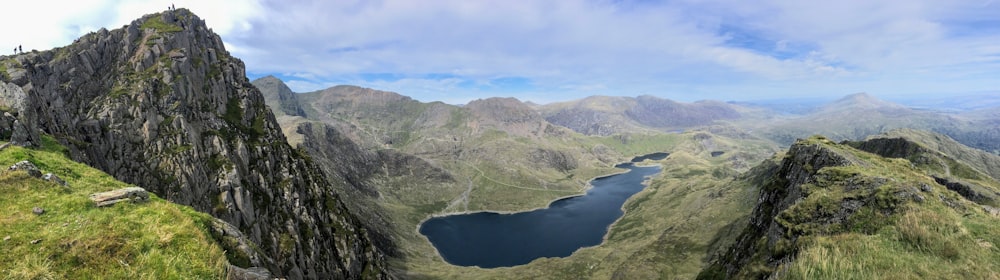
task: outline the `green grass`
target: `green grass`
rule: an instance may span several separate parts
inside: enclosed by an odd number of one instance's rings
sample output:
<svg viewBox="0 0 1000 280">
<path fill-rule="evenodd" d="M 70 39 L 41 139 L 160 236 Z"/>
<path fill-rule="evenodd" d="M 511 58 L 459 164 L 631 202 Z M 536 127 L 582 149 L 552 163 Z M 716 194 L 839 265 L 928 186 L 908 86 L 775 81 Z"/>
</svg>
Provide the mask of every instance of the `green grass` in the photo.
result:
<svg viewBox="0 0 1000 280">
<path fill-rule="evenodd" d="M 733 183 L 733 175 L 740 173 L 731 164 L 735 155 L 751 155 L 746 160 L 758 162 L 773 152 L 759 152 L 762 144 L 720 137 L 714 138 L 718 148 L 728 151 L 726 155 L 715 158 L 690 133 L 633 136 L 626 145 L 613 137 L 586 137 L 560 142 L 562 151 L 586 151 L 594 145 L 608 145 L 621 161 L 646 152 L 671 152 L 670 158 L 659 162 L 664 170 L 652 179 L 651 185 L 631 198 L 623 207 L 627 213 L 609 230 L 608 240 L 599 246 L 584 248 L 565 258 L 542 258 L 525 265 L 508 268 L 481 269 L 449 265 L 434 254 L 434 248 L 415 232 L 403 238 L 408 257 L 403 265 L 415 276 L 448 279 L 501 279 L 516 275 L 520 278 L 541 279 L 606 279 L 614 276 L 626 279 L 691 278 L 699 272 L 711 252 L 724 247 L 741 228 L 740 218 L 748 214 L 755 201 L 756 188 L 748 183 Z M 608 168 L 594 168 L 602 163 L 593 161 L 582 163 L 571 179 L 565 174 L 539 172 L 529 166 L 496 164 L 506 162 L 518 162 L 508 156 L 521 153 L 521 143 L 507 138 L 497 138 L 487 134 L 484 138 L 494 142 L 483 141 L 476 149 L 482 149 L 485 154 L 494 154 L 488 147 L 502 147 L 508 157 L 486 158 L 443 167 L 457 174 L 480 174 L 473 177 L 474 187 L 471 193 L 470 210 L 495 209 L 513 211 L 545 206 L 554 198 L 571 194 L 580 183 L 596 176 L 616 172 Z M 417 210 L 390 204 L 392 216 L 405 215 L 418 220 L 427 217 L 408 212 Z M 426 204 L 420 207 L 420 212 L 434 211 L 442 204 Z M 465 189 L 465 180 L 452 188 L 452 198 Z M 547 191 L 512 188 L 508 184 L 522 187 L 543 188 L 542 182 L 549 184 Z M 554 185 L 561 180 L 566 181 L 566 186 Z M 401 228 L 408 231 L 417 224 Z"/>
<path fill-rule="evenodd" d="M 150 201 L 142 203 L 120 203 L 110 207 L 98 208 L 87 198 L 91 193 L 110 190 L 129 186 L 100 171 L 70 160 L 65 156 L 66 150 L 49 137 L 45 137 L 42 149 L 36 150 L 13 146 L 0 151 L 0 166 L 5 167 L 22 160 L 29 160 L 45 172 L 52 172 L 68 182 L 69 188 L 31 177 L 24 172 L 0 172 L 0 238 L 11 237 L 0 243 L 0 273 L 6 279 L 218 279 L 224 277 L 227 263 L 223 250 L 211 239 L 206 226 L 212 218 L 189 207 L 173 204 L 153 195 Z M 32 214 L 32 208 L 37 206 L 46 210 L 42 215 Z"/>
<path fill-rule="evenodd" d="M 1000 252 L 996 247 L 1000 239 L 1000 225 L 995 217 L 982 211 L 982 207 L 935 183 L 928 174 L 932 171 L 920 169 L 906 160 L 885 158 L 819 138 L 809 138 L 804 143 L 822 147 L 854 161 L 853 165 L 825 167 L 815 171 L 810 182 L 800 186 L 804 196 L 782 211 L 773 219 L 787 231 L 777 240 L 772 240 L 774 245 L 761 245 L 736 277 L 770 276 L 776 279 L 995 279 L 1000 277 Z M 769 266 L 763 258 L 769 253 L 771 259 L 788 255 L 794 258 L 777 267 Z M 859 210 L 846 212 L 843 203 L 849 201 L 861 202 Z M 847 213 L 846 221 L 838 222 L 830 218 Z M 933 186 L 929 191 L 917 190 L 920 185 Z"/>
<path fill-rule="evenodd" d="M 157 32 L 178 32 L 183 30 L 180 26 L 169 24 L 163 21 L 161 16 L 158 14 L 151 17 L 140 25 L 140 28 L 145 29 L 153 29 Z"/>
</svg>

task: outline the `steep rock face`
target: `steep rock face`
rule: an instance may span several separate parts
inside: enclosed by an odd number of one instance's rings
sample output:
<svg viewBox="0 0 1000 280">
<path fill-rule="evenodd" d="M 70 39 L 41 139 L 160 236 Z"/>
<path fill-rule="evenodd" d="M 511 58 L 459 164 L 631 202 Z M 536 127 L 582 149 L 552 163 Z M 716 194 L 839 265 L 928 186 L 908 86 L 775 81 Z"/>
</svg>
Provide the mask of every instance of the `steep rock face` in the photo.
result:
<svg viewBox="0 0 1000 280">
<path fill-rule="evenodd" d="M 847 260 L 832 256 L 816 257 L 817 250 L 850 250 L 855 244 L 840 248 L 835 240 L 868 240 L 866 250 L 902 250 L 907 254 L 920 254 L 924 257 L 949 259 L 958 264 L 971 260 L 996 258 L 992 252 L 975 252 L 979 247 L 973 240 L 991 237 L 996 228 L 978 231 L 970 236 L 952 234 L 970 230 L 964 225 L 979 223 L 992 219 L 982 213 L 991 213 L 996 206 L 997 182 L 961 162 L 952 160 L 952 156 L 930 149 L 925 145 L 899 138 L 878 138 L 862 142 L 835 143 L 819 136 L 796 142 L 782 158 L 780 165 L 754 168 L 750 175 L 752 184 L 760 187 L 759 197 L 746 226 L 730 248 L 714 257 L 711 263 L 699 275 L 699 279 L 798 278 L 814 278 L 821 266 L 837 263 L 859 275 L 868 275 L 873 272 L 909 273 L 909 269 L 877 267 L 872 262 L 888 262 L 916 259 L 912 257 L 882 256 L 875 258 Z M 965 170 L 954 180 L 937 177 L 940 164 L 955 170 Z M 836 272 L 822 275 L 833 278 L 844 278 L 830 275 L 853 275 L 849 273 Z M 934 240 L 934 249 L 928 250 L 928 240 Z M 948 230 L 936 230 L 941 225 L 947 225 Z"/>
<path fill-rule="evenodd" d="M 712 273 L 719 273 L 731 277 L 745 272 L 743 268 L 754 259 L 762 259 L 768 266 L 774 266 L 793 257 L 785 252 L 778 250 L 772 250 L 778 242 L 794 242 L 796 235 L 786 236 L 787 228 L 774 218 L 806 196 L 803 185 L 814 182 L 816 171 L 824 167 L 849 165 L 856 161 L 842 153 L 826 148 L 821 144 L 802 141 L 792 146 L 779 166 L 758 169 L 767 171 L 753 180 L 763 185 L 756 206 L 753 210 L 747 227 L 731 248 L 729 252 L 718 261 Z M 698 278 L 716 278 L 720 276 L 704 273 Z"/>
<path fill-rule="evenodd" d="M 305 137 L 301 146 L 322 168 L 330 182 L 343 193 L 349 209 L 361 218 L 363 224 L 373 235 L 373 241 L 382 251 L 398 258 L 399 254 L 393 235 L 395 231 L 408 229 L 397 229 L 386 215 L 386 210 L 376 202 L 383 195 L 379 188 L 388 188 L 395 184 L 386 183 L 393 180 L 404 180 L 414 184 L 421 184 L 429 186 L 454 183 L 452 175 L 445 171 L 435 167 L 420 158 L 393 150 L 369 151 L 360 147 L 334 127 L 326 124 L 311 122 L 306 122 L 298 125 L 297 131 Z"/>
<path fill-rule="evenodd" d="M 26 144 L 36 144 L 39 132 L 51 134 L 68 147 L 73 158 L 103 170 L 124 181 L 144 187 L 162 197 L 209 213 L 235 225 L 257 244 L 265 257 L 264 265 L 277 275 L 292 278 L 329 278 L 386 277 L 383 254 L 378 251 L 315 166 L 301 156 L 287 144 L 259 91 L 246 80 L 242 62 L 228 55 L 220 38 L 209 30 L 202 20 L 185 9 L 144 16 L 121 29 L 92 32 L 66 47 L 16 56 L 13 63 L 5 60 L 6 72 L 1 98 L 8 107 L 0 124 L 10 123 L 11 139 Z"/>
</svg>

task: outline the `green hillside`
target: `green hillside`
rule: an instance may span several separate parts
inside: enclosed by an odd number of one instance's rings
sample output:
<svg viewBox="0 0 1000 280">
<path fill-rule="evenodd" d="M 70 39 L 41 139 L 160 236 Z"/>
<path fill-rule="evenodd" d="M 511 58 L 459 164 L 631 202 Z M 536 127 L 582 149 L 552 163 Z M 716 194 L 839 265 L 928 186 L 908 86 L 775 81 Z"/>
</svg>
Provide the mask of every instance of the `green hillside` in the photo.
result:
<svg viewBox="0 0 1000 280">
<path fill-rule="evenodd" d="M 41 149 L 29 149 L 12 145 L 0 151 L 0 225 L 0 274 L 3 279 L 220 279 L 226 276 L 227 261 L 225 252 L 212 239 L 208 226 L 212 218 L 189 207 L 177 205 L 154 196 L 146 203 L 120 203 L 108 207 L 98 208 L 88 199 L 89 194 L 132 186 L 93 168 L 71 160 L 64 154 L 68 151 L 46 136 Z M 6 171 L 7 167 L 26 159 L 44 172 L 51 172 L 68 182 L 68 187 L 34 177 L 23 171 Z M 41 207 L 44 211 L 40 216 L 33 213 L 33 207 Z"/>
<path fill-rule="evenodd" d="M 886 141 L 835 143 L 821 136 L 799 141 L 784 155 L 777 158 L 781 163 L 768 171 L 754 174 L 760 184 L 760 199 L 742 232 L 729 249 L 724 251 L 698 276 L 703 279 L 742 278 L 809 279 L 996 279 L 1000 270 L 1000 214 L 993 201 L 981 198 L 977 193 L 998 193 L 1000 184 L 947 154 L 917 142 Z M 967 170 L 943 175 L 931 166 L 911 159 L 941 158 L 933 162 L 943 162 L 952 170 Z M 860 150 L 855 147 L 887 154 L 893 150 L 892 157 L 886 157 Z M 947 176 L 947 184 L 939 176 Z"/>
</svg>

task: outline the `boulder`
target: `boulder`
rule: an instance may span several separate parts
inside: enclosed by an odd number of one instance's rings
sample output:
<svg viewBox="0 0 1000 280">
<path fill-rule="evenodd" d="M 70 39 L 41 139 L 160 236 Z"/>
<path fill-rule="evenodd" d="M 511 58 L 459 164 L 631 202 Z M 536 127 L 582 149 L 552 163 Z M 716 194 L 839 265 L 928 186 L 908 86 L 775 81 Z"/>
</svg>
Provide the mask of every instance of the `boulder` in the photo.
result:
<svg viewBox="0 0 1000 280">
<path fill-rule="evenodd" d="M 98 207 L 108 206 L 119 202 L 128 201 L 136 202 L 148 200 L 149 198 L 149 194 L 145 189 L 138 187 L 130 187 L 106 192 L 95 193 L 90 195 L 90 199 L 95 202 Z"/>
<path fill-rule="evenodd" d="M 22 170 L 26 172 L 33 177 L 39 178 L 42 177 L 42 174 L 38 167 L 26 160 L 22 161 L 16 163 L 7 169 L 10 171 Z"/>
<path fill-rule="evenodd" d="M 66 182 L 56 175 L 52 173 L 47 173 L 42 176 L 43 181 L 44 180 L 49 181 L 63 186 L 67 186 Z"/>
</svg>

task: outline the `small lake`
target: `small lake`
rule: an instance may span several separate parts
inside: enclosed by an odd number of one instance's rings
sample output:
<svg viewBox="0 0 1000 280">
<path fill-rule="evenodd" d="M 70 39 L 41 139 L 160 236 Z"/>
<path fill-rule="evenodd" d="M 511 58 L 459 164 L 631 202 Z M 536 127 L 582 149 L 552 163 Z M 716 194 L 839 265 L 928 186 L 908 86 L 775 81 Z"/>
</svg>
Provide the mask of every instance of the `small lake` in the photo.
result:
<svg viewBox="0 0 1000 280">
<path fill-rule="evenodd" d="M 477 266 L 485 268 L 504 267 L 526 264 L 538 258 L 547 257 L 566 257 L 581 248 L 600 245 L 611 224 L 623 215 L 621 208 L 626 200 L 644 188 L 643 181 L 661 170 L 659 166 L 640 167 L 631 162 L 617 165 L 616 167 L 628 169 L 629 172 L 596 178 L 590 182 L 593 187 L 584 195 L 556 200 L 550 204 L 548 208 L 510 214 L 483 212 L 431 218 L 420 225 L 419 232 L 426 236 L 448 263 L 461 266 Z M 645 159 L 658 160 L 665 158 L 667 153 L 657 153 L 635 158 L 632 162 L 640 162 Z"/>
</svg>

